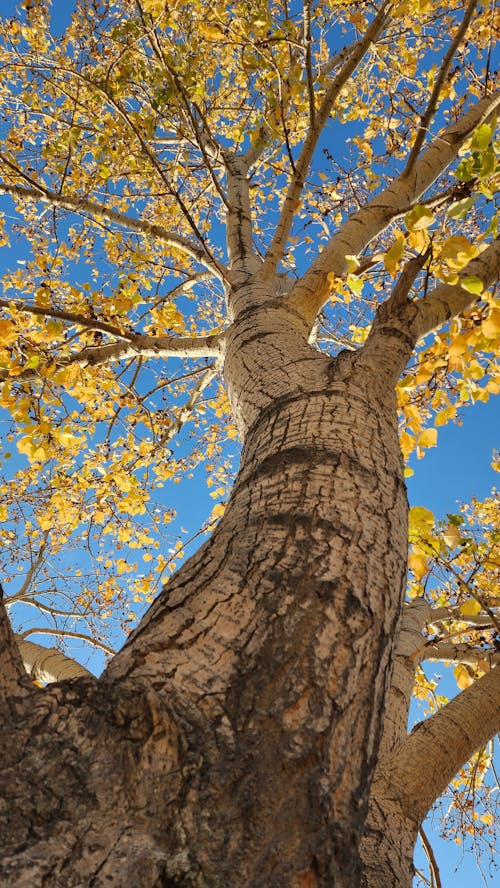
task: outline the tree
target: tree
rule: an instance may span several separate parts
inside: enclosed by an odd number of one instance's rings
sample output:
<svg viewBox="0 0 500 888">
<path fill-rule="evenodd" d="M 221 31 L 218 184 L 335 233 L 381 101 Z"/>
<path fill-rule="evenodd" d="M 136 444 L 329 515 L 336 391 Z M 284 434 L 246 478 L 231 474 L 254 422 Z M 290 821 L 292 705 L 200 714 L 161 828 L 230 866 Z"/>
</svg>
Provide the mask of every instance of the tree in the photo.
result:
<svg viewBox="0 0 500 888">
<path fill-rule="evenodd" d="M 81 0 L 63 37 L 54 40 L 44 0 L 24 0 L 22 14 L 2 21 L 0 188 L 26 250 L 25 263 L 3 275 L 1 404 L 10 414 L 17 451 L 26 460 L 3 485 L 3 533 L 13 557 L 31 562 L 23 585 L 7 601 L 40 606 L 53 622 L 51 634 L 83 635 L 105 645 L 97 620 L 120 605 L 120 575 L 142 603 L 153 597 L 154 580 L 135 576 L 129 550 L 142 547 L 151 561 L 171 514 L 148 510 L 155 487 L 207 460 L 216 499 L 225 496 L 229 439 L 241 438 L 241 463 L 226 506 L 217 502 L 208 539 L 169 580 L 98 680 L 60 659 L 49 664 L 24 631 L 17 642 L 2 609 L 3 882 L 12 886 L 393 886 L 411 885 L 413 845 L 426 811 L 475 752 L 477 781 L 487 765 L 482 749 L 500 727 L 500 695 L 494 639 L 498 626 L 498 519 L 493 498 L 440 525 L 421 507 L 410 514 L 410 597 L 405 601 L 408 554 L 408 509 L 403 458 L 437 443 L 437 427 L 455 416 L 459 406 L 498 393 L 499 304 L 488 288 L 497 281 L 500 253 L 494 211 L 495 115 L 500 99 L 490 67 L 495 8 L 488 2 L 321 2 L 165 3 L 161 0 Z M 408 709 L 419 665 L 426 656 L 456 662 L 460 693 L 407 734 Z M 80 545 L 83 532 L 91 553 L 79 554 L 83 584 L 78 592 L 61 582 L 65 546 Z M 199 438 L 196 447 L 173 444 L 190 420 Z M 96 527 L 111 551 L 108 558 L 92 549 Z M 27 673 L 22 658 L 39 679 L 64 678 L 40 688 Z M 163 553 L 153 563 L 160 578 L 169 567 Z M 85 632 L 64 628 L 71 617 L 86 623 Z"/>
</svg>

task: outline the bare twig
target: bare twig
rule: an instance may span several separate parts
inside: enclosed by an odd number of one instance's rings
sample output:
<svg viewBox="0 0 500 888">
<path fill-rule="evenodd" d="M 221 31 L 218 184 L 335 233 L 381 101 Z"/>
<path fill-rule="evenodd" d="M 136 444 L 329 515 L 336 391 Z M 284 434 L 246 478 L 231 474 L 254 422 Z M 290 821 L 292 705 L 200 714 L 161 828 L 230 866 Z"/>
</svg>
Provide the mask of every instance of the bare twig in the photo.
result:
<svg viewBox="0 0 500 888">
<path fill-rule="evenodd" d="M 419 833 L 422 843 L 422 845 L 428 860 L 430 871 L 431 880 L 430 882 L 431 888 L 442 888 L 442 884 L 439 869 L 432 847 L 426 834 L 422 826 L 419 829 Z"/>
<path fill-rule="evenodd" d="M 47 634 L 55 637 L 79 639 L 93 646 L 98 648 L 111 655 L 115 653 L 116 650 L 97 639 L 82 633 L 72 630 L 68 630 L 60 628 L 35 627 L 27 630 L 21 633 L 18 633 L 17 637 L 22 640 L 26 640 L 31 634 Z"/>
</svg>

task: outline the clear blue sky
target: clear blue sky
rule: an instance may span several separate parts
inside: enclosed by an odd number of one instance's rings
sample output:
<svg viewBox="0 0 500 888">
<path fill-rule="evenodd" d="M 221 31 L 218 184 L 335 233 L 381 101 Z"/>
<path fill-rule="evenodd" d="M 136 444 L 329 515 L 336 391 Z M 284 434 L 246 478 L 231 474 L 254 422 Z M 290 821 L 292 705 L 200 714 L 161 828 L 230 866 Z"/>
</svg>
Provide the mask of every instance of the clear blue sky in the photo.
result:
<svg viewBox="0 0 500 888">
<path fill-rule="evenodd" d="M 500 396 L 494 396 L 485 404 L 478 402 L 475 406 L 466 407 L 461 410 L 462 427 L 452 422 L 440 428 L 437 447 L 426 451 L 424 459 L 411 462 L 416 474 L 407 480 L 411 505 L 424 505 L 440 514 L 455 511 L 456 501 L 468 501 L 474 495 L 482 499 L 495 485 L 500 486 L 500 476 L 491 467 L 492 451 L 500 448 Z"/>
</svg>

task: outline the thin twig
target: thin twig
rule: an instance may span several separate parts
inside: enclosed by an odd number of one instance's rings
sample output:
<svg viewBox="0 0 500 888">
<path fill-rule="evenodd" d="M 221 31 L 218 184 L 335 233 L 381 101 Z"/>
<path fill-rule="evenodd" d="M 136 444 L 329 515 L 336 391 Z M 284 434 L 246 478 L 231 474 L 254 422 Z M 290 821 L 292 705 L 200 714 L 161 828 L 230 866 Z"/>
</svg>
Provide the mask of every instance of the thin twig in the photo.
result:
<svg viewBox="0 0 500 888">
<path fill-rule="evenodd" d="M 115 649 L 96 639 L 79 632 L 57 628 L 36 627 L 17 634 L 24 640 L 32 634 L 45 634 L 63 638 L 65 637 L 78 639 L 86 642 L 98 648 L 111 655 L 114 655 Z"/>
<path fill-rule="evenodd" d="M 439 869 L 432 847 L 422 826 L 419 829 L 419 833 L 425 853 L 429 863 L 431 878 L 431 888 L 442 888 L 442 884 L 440 876 Z"/>
</svg>

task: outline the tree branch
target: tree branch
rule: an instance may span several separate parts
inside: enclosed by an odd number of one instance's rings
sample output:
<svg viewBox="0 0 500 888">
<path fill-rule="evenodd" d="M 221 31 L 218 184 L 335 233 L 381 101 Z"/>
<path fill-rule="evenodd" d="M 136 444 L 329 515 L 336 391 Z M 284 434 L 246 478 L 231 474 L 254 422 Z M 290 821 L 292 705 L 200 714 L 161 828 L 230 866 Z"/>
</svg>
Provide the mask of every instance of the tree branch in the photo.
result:
<svg viewBox="0 0 500 888">
<path fill-rule="evenodd" d="M 247 166 L 245 160 L 240 157 L 226 157 L 226 164 L 229 201 L 226 216 L 226 229 L 227 247 L 230 260 L 230 272 L 242 272 L 247 275 L 257 272 L 261 267 L 261 261 L 253 248 L 253 231 L 249 190 L 249 184 L 247 176 Z"/>
<path fill-rule="evenodd" d="M 314 125 L 316 109 L 315 108 L 315 101 L 314 82 L 312 68 L 311 45 L 311 0 L 303 0 L 303 42 L 305 58 L 305 67 L 308 96 L 310 126 Z"/>
<path fill-rule="evenodd" d="M 403 367 L 407 364 L 414 346 L 412 338 L 408 336 L 407 327 L 407 318 L 401 317 L 403 308 L 408 304 L 409 295 L 416 278 L 427 260 L 429 251 L 411 259 L 406 263 L 388 299 L 379 306 L 370 332 L 361 353 L 363 362 L 371 363 L 383 362 L 385 376 L 392 372 L 395 381 L 399 378 Z"/>
<path fill-rule="evenodd" d="M 403 808 L 412 821 L 422 820 L 429 808 L 444 790 L 452 778 L 477 750 L 495 735 L 500 728 L 500 669 L 495 668 L 473 683 L 432 716 L 415 727 L 398 750 L 384 762 L 383 770 L 394 789 L 398 787 L 398 795 Z"/>
<path fill-rule="evenodd" d="M 206 370 L 193 388 L 187 401 L 176 413 L 168 428 L 161 436 L 155 445 L 155 452 L 157 452 L 172 440 L 180 431 L 185 423 L 192 418 L 192 412 L 201 397 L 202 393 L 210 384 L 216 376 L 219 371 L 219 367 L 218 362 L 214 362 L 206 368 Z M 132 472 L 141 457 L 137 457 L 126 466 L 127 472 Z"/>
<path fill-rule="evenodd" d="M 73 679 L 91 675 L 87 669 L 55 648 L 47 648 L 36 643 L 25 640 L 22 636 L 16 636 L 20 653 L 23 661 L 25 670 L 30 676 L 32 680 L 37 680 L 46 684 L 64 680 Z"/>
<path fill-rule="evenodd" d="M 431 877 L 431 881 L 430 884 L 431 888 L 442 888 L 442 882 L 440 876 L 439 868 L 436 860 L 432 846 L 422 826 L 420 826 L 419 833 L 422 843 L 429 865 Z"/>
<path fill-rule="evenodd" d="M 121 330 L 113 325 L 87 316 L 60 309 L 27 304 L 20 300 L 6 300 L 0 299 L 0 308 L 4 308 L 8 309 L 14 307 L 17 311 L 37 316 L 54 318 L 70 322 L 70 323 L 89 330 L 98 330 L 123 340 L 130 341 L 134 334 Z"/>
<path fill-rule="evenodd" d="M 457 604 L 430 610 L 426 625 L 433 625 L 440 622 L 446 622 L 451 621 L 463 623 L 475 626 L 493 626 L 493 620 L 489 614 L 470 614 L 465 615 L 461 612 L 462 604 L 457 602 Z M 488 598 L 488 608 L 500 607 L 500 598 Z"/>
<path fill-rule="evenodd" d="M 149 44 L 165 73 L 170 77 L 183 101 L 196 143 L 202 155 L 204 163 L 215 188 L 224 204 L 228 207 L 228 202 L 223 189 L 215 173 L 210 154 L 215 158 L 221 156 L 220 147 L 210 132 L 205 118 L 199 106 L 191 100 L 180 77 L 174 67 L 170 64 L 161 44 L 158 34 L 152 23 L 149 28 L 146 23 L 146 14 L 139 0 L 136 0 L 136 6 L 142 21 Z M 196 113 L 200 117 L 204 130 L 200 128 L 196 117 Z"/>
<path fill-rule="evenodd" d="M 424 598 L 418 598 L 405 605 L 395 651 L 393 670 L 389 690 L 383 729 L 379 751 L 379 760 L 382 761 L 401 745 L 407 735 L 408 716 L 415 680 L 416 663 L 414 659 L 415 652 L 423 646 L 422 630 L 425 625 L 430 606 Z"/>
<path fill-rule="evenodd" d="M 99 346 L 88 346 L 73 354 L 51 361 L 50 366 L 56 369 L 76 365 L 83 367 L 107 364 L 139 357 L 145 358 L 192 357 L 213 357 L 217 358 L 221 356 L 225 333 L 221 333 L 202 337 L 157 337 L 138 334 L 128 334 L 126 340 Z M 35 379 L 41 376 L 40 368 L 26 370 L 11 378 L 17 380 Z M 0 374 L 0 382 L 10 377 L 8 371 L 2 370 Z"/>
<path fill-rule="evenodd" d="M 68 195 L 63 195 L 48 189 L 36 182 L 32 182 L 31 187 L 26 187 L 0 182 L 0 194 L 7 194 L 20 199 L 29 199 L 46 203 L 54 207 L 83 215 L 87 215 L 96 220 L 101 219 L 108 222 L 120 225 L 127 229 L 143 235 L 149 236 L 167 245 L 178 249 L 209 269 L 219 280 L 228 281 L 228 270 L 224 265 L 212 256 L 208 254 L 204 248 L 188 238 L 143 219 L 137 219 L 120 212 L 111 209 L 104 204 L 81 197 L 75 197 Z M 15 171 L 24 178 L 28 178 L 15 166 Z M 0 154 L 0 159 L 5 162 L 5 158 Z"/>
<path fill-rule="evenodd" d="M 410 173 L 419 154 L 431 121 L 434 115 L 442 88 L 446 77 L 449 71 L 455 53 L 466 32 L 477 4 L 479 0 L 470 0 L 461 24 L 442 62 L 439 73 L 435 80 L 433 89 L 426 109 L 423 115 L 403 175 L 408 176 Z"/>
<path fill-rule="evenodd" d="M 347 267 L 346 255 L 357 255 L 394 220 L 408 211 L 456 157 L 460 148 L 477 126 L 489 119 L 500 105 L 500 89 L 492 95 L 482 98 L 455 122 L 434 139 L 424 153 L 419 156 L 409 176 L 400 175 L 390 183 L 384 191 L 374 197 L 371 202 L 350 216 L 290 292 L 288 296 L 291 306 L 305 318 L 311 326 L 328 297 L 330 289 L 328 278 L 330 273 L 340 277 L 346 273 Z"/>
<path fill-rule="evenodd" d="M 278 223 L 261 272 L 263 280 L 272 277 L 282 257 L 298 205 L 305 179 L 316 145 L 340 92 L 350 78 L 372 44 L 377 40 L 389 19 L 388 8 L 392 5 L 389 0 L 385 0 L 363 37 L 353 48 L 352 52 L 337 75 L 327 89 L 320 106 L 312 120 L 299 157 L 295 165 L 295 169 L 291 178 Z"/>
<path fill-rule="evenodd" d="M 79 639 L 98 648 L 111 655 L 115 653 L 114 649 L 97 639 L 80 632 L 58 628 L 39 627 L 35 627 L 18 634 L 16 637 L 24 641 L 29 635 L 36 634 L 46 634 L 57 637 L 65 637 Z"/>
<path fill-rule="evenodd" d="M 32 688 L 32 684 L 26 674 L 19 648 L 13 633 L 3 600 L 4 594 L 3 589 L 0 583 L 0 702 L 18 698 Z"/>
<path fill-rule="evenodd" d="M 455 662 L 475 666 L 482 662 L 486 663 L 491 669 L 500 662 L 500 652 L 485 649 L 478 647 L 472 647 L 467 644 L 455 644 L 448 642 L 438 642 L 434 643 L 429 643 L 424 646 L 421 651 L 420 662 L 426 661 Z"/>
<path fill-rule="evenodd" d="M 404 311 L 408 320 L 408 333 L 416 341 L 457 315 L 464 311 L 478 300 L 480 296 L 472 294 L 462 286 L 461 281 L 471 276 L 477 276 L 482 282 L 485 289 L 497 281 L 500 273 L 500 237 L 497 237 L 479 256 L 471 261 L 461 273 L 459 283 L 452 285 L 442 283 L 429 292 L 421 299 L 413 301 L 406 306 Z"/>
</svg>

